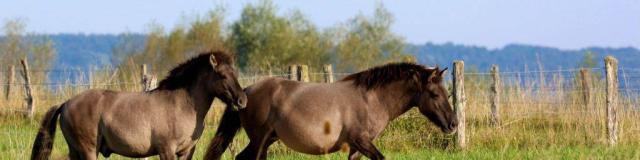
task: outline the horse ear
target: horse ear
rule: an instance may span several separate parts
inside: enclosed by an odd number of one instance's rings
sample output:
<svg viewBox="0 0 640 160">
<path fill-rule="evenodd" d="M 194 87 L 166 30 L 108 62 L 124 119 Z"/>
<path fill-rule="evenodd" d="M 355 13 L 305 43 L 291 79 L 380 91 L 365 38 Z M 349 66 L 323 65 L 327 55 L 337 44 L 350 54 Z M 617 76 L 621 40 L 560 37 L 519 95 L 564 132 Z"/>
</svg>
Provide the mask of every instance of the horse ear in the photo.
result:
<svg viewBox="0 0 640 160">
<path fill-rule="evenodd" d="M 446 68 L 444 69 L 440 71 L 439 70 L 439 75 L 440 77 L 444 77 L 445 74 L 444 74 L 447 70 L 449 68 Z"/>
<path fill-rule="evenodd" d="M 440 75 L 440 73 L 437 68 L 435 69 L 434 69 L 433 73 L 432 71 L 428 78 L 428 82 L 433 83 L 439 83 L 442 78 Z"/>
<path fill-rule="evenodd" d="M 214 54 L 210 55 L 210 63 L 214 68 L 217 67 L 218 63 L 214 55 L 212 55 Z"/>
</svg>

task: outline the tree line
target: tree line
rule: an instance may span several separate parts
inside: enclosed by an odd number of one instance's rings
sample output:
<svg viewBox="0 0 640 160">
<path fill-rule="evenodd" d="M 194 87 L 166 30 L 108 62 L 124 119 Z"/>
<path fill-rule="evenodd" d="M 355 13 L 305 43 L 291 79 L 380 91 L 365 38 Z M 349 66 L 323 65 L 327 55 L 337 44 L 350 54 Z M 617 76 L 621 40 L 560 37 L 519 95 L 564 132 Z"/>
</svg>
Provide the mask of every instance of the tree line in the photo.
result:
<svg viewBox="0 0 640 160">
<path fill-rule="evenodd" d="M 151 69 L 157 73 L 164 73 L 182 61 L 204 51 L 213 50 L 225 50 L 235 53 L 239 69 L 246 73 L 252 73 L 279 72 L 287 66 L 293 64 L 306 64 L 312 66 L 320 66 L 324 64 L 335 64 L 337 71 L 344 72 L 358 71 L 379 64 L 396 61 L 415 61 L 414 57 L 404 52 L 406 46 L 404 38 L 392 32 L 390 28 L 395 18 L 383 5 L 379 4 L 372 15 L 359 14 L 343 23 L 327 28 L 320 28 L 313 24 L 300 10 L 295 10 L 283 15 L 278 14 L 278 7 L 270 1 L 261 1 L 253 4 L 248 4 L 243 8 L 239 19 L 229 24 L 225 23 L 225 9 L 221 7 L 215 8 L 203 16 L 199 15 L 184 24 L 178 25 L 167 31 L 163 26 L 153 23 L 149 24 L 149 32 L 144 47 L 137 47 L 133 46 L 125 40 L 114 48 L 113 53 L 119 63 L 119 67 L 135 67 L 139 64 L 152 64 Z"/>
</svg>

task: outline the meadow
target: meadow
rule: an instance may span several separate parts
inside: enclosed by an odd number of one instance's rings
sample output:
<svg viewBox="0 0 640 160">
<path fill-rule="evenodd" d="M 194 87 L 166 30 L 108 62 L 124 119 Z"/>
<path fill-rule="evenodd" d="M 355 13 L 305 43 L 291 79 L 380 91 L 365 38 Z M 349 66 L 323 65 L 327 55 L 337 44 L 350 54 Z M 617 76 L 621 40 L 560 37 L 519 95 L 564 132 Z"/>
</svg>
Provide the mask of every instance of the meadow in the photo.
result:
<svg viewBox="0 0 640 160">
<path fill-rule="evenodd" d="M 487 72 L 468 70 L 465 74 L 466 113 L 468 146 L 464 148 L 455 147 L 455 135 L 445 135 L 415 109 L 393 121 L 376 141 L 377 144 L 388 159 L 640 159 L 640 121 L 640 110 L 638 103 L 638 90 L 633 88 L 638 81 L 632 77 L 640 75 L 639 70 L 620 70 L 621 84 L 619 91 L 618 118 L 619 127 L 618 144 L 608 145 L 605 124 L 605 88 L 602 68 L 587 69 L 591 72 L 590 106 L 584 103 L 581 87 L 579 69 L 552 70 L 548 71 L 539 70 L 522 72 L 501 72 L 500 118 L 498 124 L 491 123 L 490 94 L 491 75 Z M 3 85 L 1 93 L 5 94 L 6 86 L 12 86 L 12 92 L 0 99 L 0 159 L 28 159 L 31 151 L 31 147 L 43 113 L 48 107 L 62 102 L 73 95 L 90 88 L 98 88 L 129 91 L 142 91 L 139 73 L 130 70 L 128 76 L 114 76 L 113 71 L 97 71 L 88 73 L 83 71 L 84 76 L 68 76 L 76 78 L 54 83 L 46 83 L 42 81 L 33 81 L 33 88 L 37 110 L 34 119 L 25 118 L 21 114 L 24 110 L 24 93 L 21 78 L 17 77 L 15 83 Z M 317 156 L 301 154 L 286 148 L 282 143 L 278 142 L 270 148 L 269 159 L 347 159 L 347 148 L 335 154 Z M 202 159 L 204 152 L 219 122 L 224 106 L 216 102 L 209 114 L 206 131 L 198 144 L 195 159 Z M 230 159 L 244 148 L 248 141 L 242 130 L 222 159 Z M 64 159 L 68 149 L 58 128 L 52 159 Z M 244 86 L 254 83 L 265 77 L 275 76 L 286 77 L 286 73 L 278 74 L 243 74 L 239 79 Z M 325 73 L 314 73 L 312 68 L 309 79 L 313 82 L 321 82 Z M 339 79 L 347 73 L 335 73 L 335 78 Z M 114 154 L 110 159 L 127 159 Z M 77 75 L 77 71 L 65 71 Z"/>
</svg>

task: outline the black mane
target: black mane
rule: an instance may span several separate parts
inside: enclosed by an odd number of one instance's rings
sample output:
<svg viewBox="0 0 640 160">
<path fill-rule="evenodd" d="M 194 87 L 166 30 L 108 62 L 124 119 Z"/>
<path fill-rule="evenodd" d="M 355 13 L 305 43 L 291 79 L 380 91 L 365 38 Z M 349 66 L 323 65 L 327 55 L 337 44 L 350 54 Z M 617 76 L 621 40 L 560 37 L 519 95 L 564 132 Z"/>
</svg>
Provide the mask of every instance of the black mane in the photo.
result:
<svg viewBox="0 0 640 160">
<path fill-rule="evenodd" d="M 360 72 L 352 74 L 342 79 L 341 81 L 353 80 L 353 85 L 366 88 L 368 90 L 384 86 L 391 83 L 398 81 L 411 81 L 415 83 L 417 88 L 422 88 L 422 84 L 427 81 L 428 78 L 435 69 L 428 69 L 421 65 L 416 64 L 412 63 L 392 63 L 376 67 Z"/>
<path fill-rule="evenodd" d="M 211 52 L 203 53 L 179 65 L 170 71 L 168 76 L 164 80 L 160 81 L 158 86 L 155 90 L 171 90 L 188 86 L 192 85 L 200 74 L 204 71 L 209 71 L 210 73 L 213 69 L 211 65 L 209 60 L 211 55 L 214 55 L 218 64 L 222 64 L 233 65 L 234 61 L 233 56 L 227 52 L 221 51 L 215 51 Z"/>
</svg>

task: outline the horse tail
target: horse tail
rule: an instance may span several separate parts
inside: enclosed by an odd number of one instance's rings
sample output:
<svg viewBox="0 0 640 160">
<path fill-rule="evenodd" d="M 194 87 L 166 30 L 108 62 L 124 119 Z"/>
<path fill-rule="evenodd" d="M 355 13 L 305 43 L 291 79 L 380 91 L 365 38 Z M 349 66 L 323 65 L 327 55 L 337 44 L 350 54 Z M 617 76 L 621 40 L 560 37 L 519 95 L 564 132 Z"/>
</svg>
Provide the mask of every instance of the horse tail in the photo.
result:
<svg viewBox="0 0 640 160">
<path fill-rule="evenodd" d="M 215 160 L 219 160 L 222 155 L 231 142 L 241 126 L 240 122 L 239 111 L 235 111 L 229 107 L 230 104 L 228 104 L 223 115 L 219 126 L 214 137 L 212 139 L 209 145 L 204 159 Z"/>
<path fill-rule="evenodd" d="M 40 128 L 33 145 L 31 157 L 31 160 L 42 160 L 49 159 L 52 149 L 54 141 L 56 128 L 56 122 L 61 111 L 64 105 L 64 104 L 58 106 L 54 106 L 49 109 L 41 122 Z"/>
</svg>

